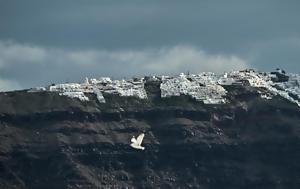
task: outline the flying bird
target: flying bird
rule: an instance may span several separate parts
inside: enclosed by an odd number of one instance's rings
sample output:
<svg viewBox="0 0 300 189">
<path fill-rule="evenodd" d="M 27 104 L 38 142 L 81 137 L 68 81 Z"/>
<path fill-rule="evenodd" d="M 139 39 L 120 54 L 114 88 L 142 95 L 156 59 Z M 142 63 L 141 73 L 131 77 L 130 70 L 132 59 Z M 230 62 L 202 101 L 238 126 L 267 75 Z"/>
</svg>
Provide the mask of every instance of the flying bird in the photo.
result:
<svg viewBox="0 0 300 189">
<path fill-rule="evenodd" d="M 142 146 L 141 145 L 141 144 L 143 140 L 144 136 L 144 133 L 140 134 L 136 139 L 134 135 L 131 139 L 131 143 L 130 146 L 136 149 L 143 150 L 146 148 Z"/>
</svg>

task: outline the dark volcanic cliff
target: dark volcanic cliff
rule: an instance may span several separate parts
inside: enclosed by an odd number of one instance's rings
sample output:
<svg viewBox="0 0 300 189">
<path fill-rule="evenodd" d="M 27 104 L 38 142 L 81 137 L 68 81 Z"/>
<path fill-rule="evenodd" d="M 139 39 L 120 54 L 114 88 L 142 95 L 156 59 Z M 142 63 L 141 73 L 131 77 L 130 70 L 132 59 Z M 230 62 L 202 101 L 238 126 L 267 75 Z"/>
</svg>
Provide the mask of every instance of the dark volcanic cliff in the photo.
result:
<svg viewBox="0 0 300 189">
<path fill-rule="evenodd" d="M 145 87 L 149 98 L 146 101 L 132 97 L 122 97 L 111 95 L 105 95 L 106 103 L 102 104 L 98 103 L 94 95 L 89 95 L 90 101 L 85 102 L 48 92 L 27 93 L 26 91 L 0 93 L 0 188 L 56 189 L 77 188 L 205 188 L 239 189 L 256 188 L 267 189 L 300 188 L 300 109 L 294 104 L 280 97 L 274 97 L 271 101 L 260 98 L 255 89 L 248 86 L 227 86 L 229 103 L 221 105 L 207 105 L 195 101 L 187 96 L 160 98 L 159 83 L 146 83 Z M 142 151 L 133 149 L 129 146 L 131 137 L 145 131 L 144 145 L 146 149 Z"/>
</svg>

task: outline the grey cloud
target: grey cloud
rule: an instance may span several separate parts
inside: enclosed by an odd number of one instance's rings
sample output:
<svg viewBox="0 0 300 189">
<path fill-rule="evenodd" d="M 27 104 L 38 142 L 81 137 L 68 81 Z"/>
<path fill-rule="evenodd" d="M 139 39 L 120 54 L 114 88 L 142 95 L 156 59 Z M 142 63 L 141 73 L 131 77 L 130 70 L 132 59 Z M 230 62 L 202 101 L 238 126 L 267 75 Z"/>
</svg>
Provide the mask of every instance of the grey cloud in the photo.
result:
<svg viewBox="0 0 300 189">
<path fill-rule="evenodd" d="M 130 50 L 118 50 L 114 51 L 100 50 L 71 50 L 67 51 L 63 49 L 46 48 L 37 46 L 0 42 L 0 63 L 1 61 L 0 72 L 1 78 L 7 81 L 15 80 L 21 87 L 30 87 L 49 84 L 52 82 L 81 81 L 86 76 L 91 77 L 110 76 L 116 78 L 147 75 L 150 74 L 176 74 L 188 71 L 195 73 L 206 71 L 222 72 L 230 70 L 243 69 L 248 67 L 247 62 L 239 57 L 232 55 L 231 56 L 219 54 L 209 54 L 198 48 L 189 46 L 178 46 L 156 49 Z"/>
</svg>

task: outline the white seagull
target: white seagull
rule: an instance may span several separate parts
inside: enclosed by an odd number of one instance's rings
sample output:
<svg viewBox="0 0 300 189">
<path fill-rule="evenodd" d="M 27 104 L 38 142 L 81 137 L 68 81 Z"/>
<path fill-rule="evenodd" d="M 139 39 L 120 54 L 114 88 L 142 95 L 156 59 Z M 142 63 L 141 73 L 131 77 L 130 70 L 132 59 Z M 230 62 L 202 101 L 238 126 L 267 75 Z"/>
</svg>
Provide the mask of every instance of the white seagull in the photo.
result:
<svg viewBox="0 0 300 189">
<path fill-rule="evenodd" d="M 136 139 L 134 135 L 131 139 L 131 143 L 130 146 L 136 149 L 143 150 L 146 148 L 144 147 L 142 147 L 141 144 L 143 140 L 144 136 L 144 133 L 140 134 Z"/>
</svg>

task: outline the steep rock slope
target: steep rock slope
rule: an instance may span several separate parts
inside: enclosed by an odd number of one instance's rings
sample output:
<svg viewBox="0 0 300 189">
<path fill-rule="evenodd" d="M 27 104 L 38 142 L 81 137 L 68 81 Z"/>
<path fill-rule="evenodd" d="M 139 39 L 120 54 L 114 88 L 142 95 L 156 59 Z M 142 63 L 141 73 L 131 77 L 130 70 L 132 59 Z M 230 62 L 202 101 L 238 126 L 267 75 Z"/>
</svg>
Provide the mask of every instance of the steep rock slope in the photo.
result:
<svg viewBox="0 0 300 189">
<path fill-rule="evenodd" d="M 111 94 L 103 94 L 107 103 L 99 103 L 94 94 L 87 94 L 90 100 L 83 101 L 49 92 L 30 93 L 23 91 L 0 93 L 0 188 L 36 189 L 45 188 L 53 189 L 78 188 L 224 188 L 230 189 L 247 188 L 279 188 L 300 188 L 300 110 L 298 106 L 279 96 L 275 96 L 270 100 L 262 99 L 256 89 L 248 85 L 238 86 L 226 86 L 228 103 L 216 105 L 204 104 L 184 95 L 178 97 L 160 98 L 159 82 L 149 82 L 144 84 L 148 96 L 147 100 L 134 97 L 122 97 Z M 143 143 L 146 149 L 142 151 L 136 150 L 129 146 L 131 137 L 137 135 L 142 132 L 146 133 Z"/>
</svg>

